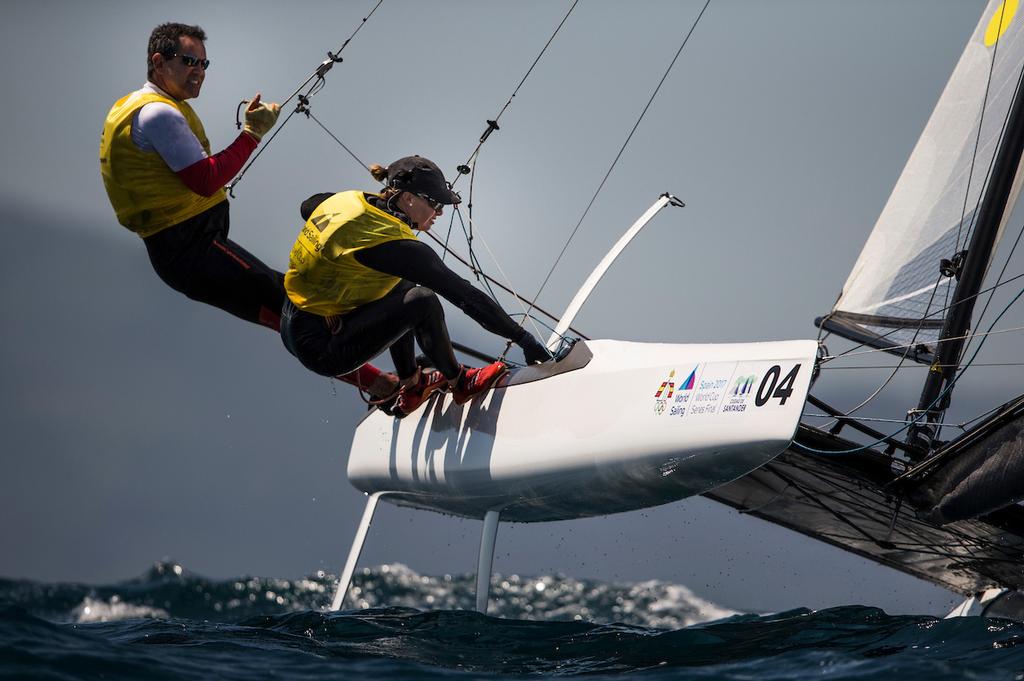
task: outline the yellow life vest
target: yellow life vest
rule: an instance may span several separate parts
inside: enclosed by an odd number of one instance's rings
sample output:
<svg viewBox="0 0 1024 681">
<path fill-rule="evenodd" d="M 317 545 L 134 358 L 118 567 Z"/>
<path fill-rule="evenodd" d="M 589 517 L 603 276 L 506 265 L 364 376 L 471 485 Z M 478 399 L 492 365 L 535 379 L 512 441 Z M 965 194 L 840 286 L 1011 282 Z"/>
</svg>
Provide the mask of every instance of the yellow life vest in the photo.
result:
<svg viewBox="0 0 1024 681">
<path fill-rule="evenodd" d="M 288 297 L 299 309 L 325 316 L 344 314 L 362 305 L 382 298 L 399 283 L 400 278 L 374 270 L 359 263 L 354 254 L 363 249 L 395 240 L 417 238 L 411 228 L 399 219 L 369 204 L 361 191 L 348 191 L 333 195 L 318 206 L 304 225 L 290 253 L 288 270 L 285 275 L 285 287 Z"/>
<path fill-rule="evenodd" d="M 210 145 L 201 122 L 191 107 L 186 103 L 154 93 L 136 91 L 118 100 L 107 115 L 100 143 L 100 167 L 104 185 L 119 222 L 142 237 L 146 237 L 201 213 L 225 200 L 227 196 L 222 188 L 208 198 L 190 191 L 155 151 L 142 151 L 131 141 L 131 122 L 134 113 L 147 103 L 160 102 L 169 104 L 181 112 L 208 155 L 210 154 Z"/>
</svg>

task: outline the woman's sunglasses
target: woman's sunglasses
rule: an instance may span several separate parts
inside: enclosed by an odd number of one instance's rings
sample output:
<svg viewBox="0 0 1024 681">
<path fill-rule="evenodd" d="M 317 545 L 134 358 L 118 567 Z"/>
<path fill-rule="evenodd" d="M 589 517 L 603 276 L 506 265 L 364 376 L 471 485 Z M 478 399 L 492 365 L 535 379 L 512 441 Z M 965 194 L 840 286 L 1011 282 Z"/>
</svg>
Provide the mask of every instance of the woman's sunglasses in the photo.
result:
<svg viewBox="0 0 1024 681">
<path fill-rule="evenodd" d="M 442 211 L 444 204 L 426 195 L 421 193 L 415 192 L 416 195 L 425 200 L 434 212 L 439 213 Z"/>
</svg>

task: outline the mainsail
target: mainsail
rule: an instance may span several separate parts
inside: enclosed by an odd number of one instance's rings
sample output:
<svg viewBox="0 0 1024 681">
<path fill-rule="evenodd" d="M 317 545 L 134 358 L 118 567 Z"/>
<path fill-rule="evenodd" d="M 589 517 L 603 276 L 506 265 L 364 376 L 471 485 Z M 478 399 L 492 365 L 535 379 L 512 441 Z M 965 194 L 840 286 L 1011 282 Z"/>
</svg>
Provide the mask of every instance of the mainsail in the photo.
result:
<svg viewBox="0 0 1024 681">
<path fill-rule="evenodd" d="M 1020 80 L 1024 54 L 1024 38 L 1021 34 L 1024 12 L 1018 13 L 1018 0 L 991 0 L 982 16 L 855 265 L 832 312 L 818 322 L 823 328 L 858 341 L 904 353 L 903 348 L 913 346 L 907 357 L 930 362 L 956 282 L 955 271 L 959 254 L 966 248 L 982 200 L 991 179 L 991 169 L 1004 134 L 1008 113 Z M 1021 173 L 1019 167 L 999 227 L 1000 236 L 1019 194 Z"/>
</svg>

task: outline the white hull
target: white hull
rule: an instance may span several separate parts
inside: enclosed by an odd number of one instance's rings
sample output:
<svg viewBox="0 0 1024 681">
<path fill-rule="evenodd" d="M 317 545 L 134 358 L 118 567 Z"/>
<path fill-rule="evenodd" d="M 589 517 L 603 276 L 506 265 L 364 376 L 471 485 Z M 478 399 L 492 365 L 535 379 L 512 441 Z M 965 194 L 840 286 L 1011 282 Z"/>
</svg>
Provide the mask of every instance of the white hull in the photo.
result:
<svg viewBox="0 0 1024 681">
<path fill-rule="evenodd" d="M 480 519 L 490 510 L 500 509 L 503 521 L 549 521 L 612 513 L 665 503 L 704 492 L 739 477 L 771 460 L 786 448 L 796 432 L 814 366 L 816 343 L 812 341 L 730 344 L 652 344 L 602 340 L 579 343 L 562 362 L 520 369 L 503 379 L 496 388 L 465 405 L 455 405 L 450 395 L 439 395 L 406 419 L 398 420 L 379 412 L 370 413 L 356 429 L 348 464 L 349 482 L 366 493 L 383 492 L 392 503 Z"/>
</svg>

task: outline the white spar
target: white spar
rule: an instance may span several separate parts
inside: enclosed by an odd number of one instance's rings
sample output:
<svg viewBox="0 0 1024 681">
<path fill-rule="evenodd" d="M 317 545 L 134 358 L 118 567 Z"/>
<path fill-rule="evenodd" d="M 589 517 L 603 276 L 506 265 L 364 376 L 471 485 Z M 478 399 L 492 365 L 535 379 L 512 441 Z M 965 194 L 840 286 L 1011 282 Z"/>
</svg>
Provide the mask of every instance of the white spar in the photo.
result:
<svg viewBox="0 0 1024 681">
<path fill-rule="evenodd" d="M 669 193 L 665 193 L 629 228 L 595 268 L 583 284 L 564 312 L 561 318 L 547 342 L 547 347 L 553 351 L 562 337 L 571 325 L 580 309 L 598 283 L 612 263 L 646 224 L 668 204 L 680 207 L 685 205 L 680 200 Z"/>
</svg>

